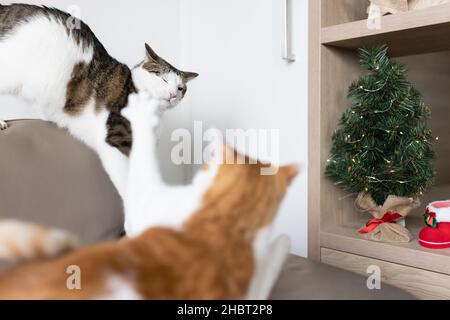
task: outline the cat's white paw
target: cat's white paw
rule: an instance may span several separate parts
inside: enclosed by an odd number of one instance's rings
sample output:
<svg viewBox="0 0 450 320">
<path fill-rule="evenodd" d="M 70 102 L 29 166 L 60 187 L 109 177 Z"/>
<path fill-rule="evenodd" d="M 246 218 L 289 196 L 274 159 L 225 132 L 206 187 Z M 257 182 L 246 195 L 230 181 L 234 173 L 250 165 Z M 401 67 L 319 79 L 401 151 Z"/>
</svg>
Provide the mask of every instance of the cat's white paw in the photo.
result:
<svg viewBox="0 0 450 320">
<path fill-rule="evenodd" d="M 3 130 L 7 129 L 8 127 L 8 125 L 5 121 L 1 120 L 0 121 L 0 131 Z"/>
<path fill-rule="evenodd" d="M 132 124 L 137 122 L 142 123 L 140 122 L 144 121 L 152 126 L 155 126 L 159 124 L 159 117 L 157 116 L 160 104 L 158 100 L 151 97 L 145 92 L 135 94 L 131 94 L 128 99 L 128 105 L 121 112 L 123 116 L 129 120 Z"/>
</svg>

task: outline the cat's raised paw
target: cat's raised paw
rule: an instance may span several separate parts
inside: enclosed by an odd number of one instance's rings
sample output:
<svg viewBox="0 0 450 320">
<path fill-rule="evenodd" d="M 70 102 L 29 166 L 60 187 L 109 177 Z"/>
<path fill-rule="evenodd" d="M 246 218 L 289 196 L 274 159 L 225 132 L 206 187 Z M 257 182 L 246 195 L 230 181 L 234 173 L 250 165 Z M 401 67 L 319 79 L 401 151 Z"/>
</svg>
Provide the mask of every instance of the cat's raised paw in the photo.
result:
<svg viewBox="0 0 450 320">
<path fill-rule="evenodd" d="M 2 130 L 6 130 L 8 127 L 8 125 L 5 121 L 1 120 L 0 121 L 0 131 Z"/>
<path fill-rule="evenodd" d="M 126 118 L 133 124 L 144 122 L 146 122 L 153 126 L 157 125 L 159 121 L 157 115 L 160 104 L 158 100 L 152 98 L 146 93 L 141 92 L 137 94 L 131 94 L 128 98 L 128 106 L 121 110 L 121 114 Z"/>
</svg>

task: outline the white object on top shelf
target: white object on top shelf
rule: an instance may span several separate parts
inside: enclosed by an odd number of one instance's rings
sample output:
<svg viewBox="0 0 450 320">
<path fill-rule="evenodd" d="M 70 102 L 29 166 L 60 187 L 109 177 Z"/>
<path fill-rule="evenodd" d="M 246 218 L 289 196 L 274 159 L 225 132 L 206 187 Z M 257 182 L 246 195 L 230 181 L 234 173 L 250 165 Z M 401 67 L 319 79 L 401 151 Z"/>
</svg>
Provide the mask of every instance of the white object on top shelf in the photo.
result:
<svg viewBox="0 0 450 320">
<path fill-rule="evenodd" d="M 369 8 L 369 13 L 372 9 L 372 12 L 376 11 L 381 12 L 382 15 L 389 14 L 397 14 L 395 13 L 410 11 L 423 9 L 441 4 L 450 3 L 450 0 L 370 0 L 371 4 Z"/>
<path fill-rule="evenodd" d="M 409 0 L 408 2 L 408 6 L 409 10 L 417 10 L 426 8 L 442 4 L 449 3 L 450 3 L 450 0 Z"/>
</svg>

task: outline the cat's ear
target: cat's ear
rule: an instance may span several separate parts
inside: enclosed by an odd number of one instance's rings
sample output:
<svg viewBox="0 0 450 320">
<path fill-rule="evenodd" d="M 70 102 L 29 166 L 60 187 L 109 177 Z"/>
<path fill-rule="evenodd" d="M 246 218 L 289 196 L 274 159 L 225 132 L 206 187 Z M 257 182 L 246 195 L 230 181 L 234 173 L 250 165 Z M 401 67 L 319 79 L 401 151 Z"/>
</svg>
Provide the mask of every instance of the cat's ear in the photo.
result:
<svg viewBox="0 0 450 320">
<path fill-rule="evenodd" d="M 148 61 L 160 62 L 161 60 L 161 59 L 150 46 L 146 43 L 145 42 L 146 56 Z"/>
<path fill-rule="evenodd" d="M 182 72 L 184 78 L 186 82 L 188 82 L 198 77 L 199 75 L 198 73 L 192 72 Z"/>
<path fill-rule="evenodd" d="M 289 165 L 281 167 L 280 170 L 285 177 L 286 179 L 287 185 L 290 185 L 293 181 L 295 177 L 299 174 L 300 170 L 300 169 L 299 165 L 295 164 L 291 164 L 293 165 Z"/>
</svg>

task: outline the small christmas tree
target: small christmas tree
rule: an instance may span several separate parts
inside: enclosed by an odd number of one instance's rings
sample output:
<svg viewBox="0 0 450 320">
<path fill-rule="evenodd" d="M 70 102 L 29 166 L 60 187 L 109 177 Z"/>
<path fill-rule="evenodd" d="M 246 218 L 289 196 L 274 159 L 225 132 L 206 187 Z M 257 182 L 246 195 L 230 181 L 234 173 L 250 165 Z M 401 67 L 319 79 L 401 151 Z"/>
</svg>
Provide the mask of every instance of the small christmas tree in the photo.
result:
<svg viewBox="0 0 450 320">
<path fill-rule="evenodd" d="M 333 145 L 326 170 L 326 176 L 333 180 L 337 186 L 351 193 L 364 193 L 372 196 L 377 205 L 382 205 L 389 195 L 419 198 L 434 181 L 435 172 L 432 162 L 435 156 L 432 146 L 432 134 L 425 124 L 431 113 L 422 100 L 419 92 L 407 81 L 407 70 L 405 65 L 389 59 L 387 46 L 383 45 L 370 50 L 364 49 L 359 50 L 361 66 L 368 70 L 368 74 L 355 81 L 349 88 L 348 95 L 353 105 L 343 114 L 339 127 L 332 137 Z"/>
</svg>

